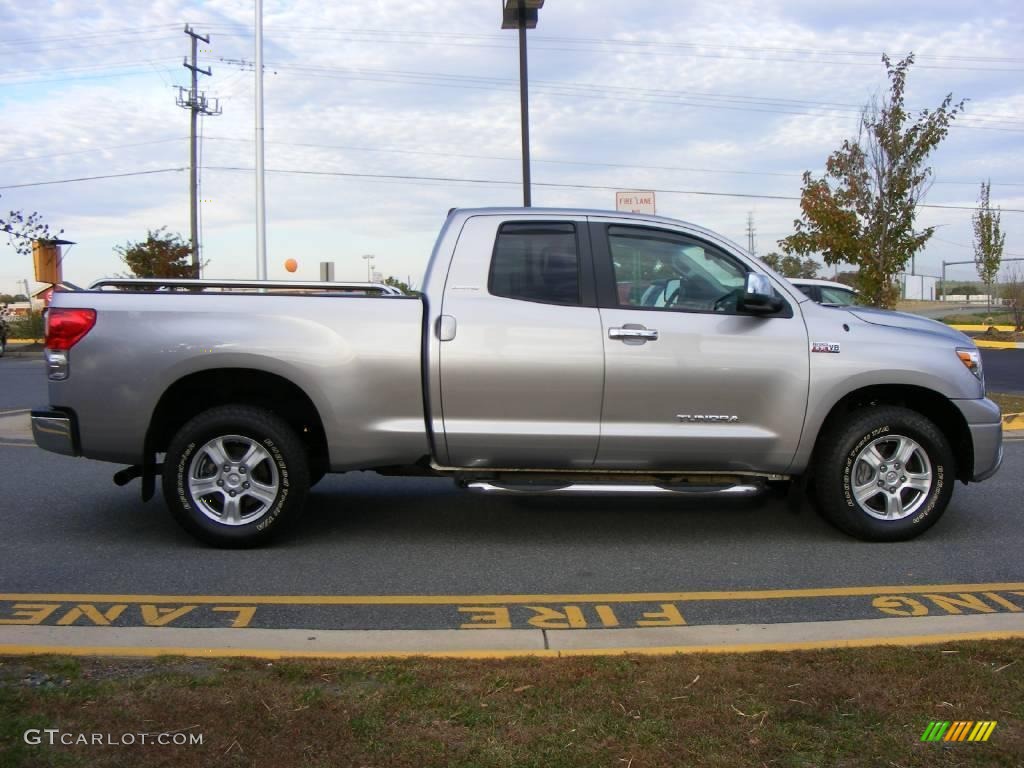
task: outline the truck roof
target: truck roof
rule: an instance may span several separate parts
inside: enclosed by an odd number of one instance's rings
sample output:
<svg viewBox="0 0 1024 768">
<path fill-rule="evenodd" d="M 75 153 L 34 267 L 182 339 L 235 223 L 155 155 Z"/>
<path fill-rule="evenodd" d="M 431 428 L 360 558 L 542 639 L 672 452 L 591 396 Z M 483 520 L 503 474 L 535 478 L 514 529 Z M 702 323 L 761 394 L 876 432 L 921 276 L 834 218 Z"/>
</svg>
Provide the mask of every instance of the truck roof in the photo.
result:
<svg viewBox="0 0 1024 768">
<path fill-rule="evenodd" d="M 474 215 L 520 215 L 587 216 L 609 218 L 617 218 L 649 223 L 660 223 L 675 227 L 683 227 L 695 233 L 724 242 L 739 250 L 746 250 L 741 246 L 717 232 L 687 221 L 662 216 L 602 209 L 572 208 L 519 207 L 509 206 L 503 207 L 454 208 L 449 211 L 449 216 L 458 215 L 467 218 Z"/>
</svg>

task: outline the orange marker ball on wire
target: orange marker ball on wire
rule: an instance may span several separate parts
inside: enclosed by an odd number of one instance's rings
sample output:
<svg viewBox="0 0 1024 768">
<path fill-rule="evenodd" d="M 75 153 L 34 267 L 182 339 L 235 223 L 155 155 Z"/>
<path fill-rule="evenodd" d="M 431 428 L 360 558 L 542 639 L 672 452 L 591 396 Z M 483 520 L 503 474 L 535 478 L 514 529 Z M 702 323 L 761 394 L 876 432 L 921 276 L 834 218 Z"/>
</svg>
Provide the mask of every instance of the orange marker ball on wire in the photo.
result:
<svg viewBox="0 0 1024 768">
<path fill-rule="evenodd" d="M 284 262 L 284 266 L 286 270 L 290 273 L 296 272 L 298 265 L 297 261 L 293 258 L 289 258 Z"/>
</svg>

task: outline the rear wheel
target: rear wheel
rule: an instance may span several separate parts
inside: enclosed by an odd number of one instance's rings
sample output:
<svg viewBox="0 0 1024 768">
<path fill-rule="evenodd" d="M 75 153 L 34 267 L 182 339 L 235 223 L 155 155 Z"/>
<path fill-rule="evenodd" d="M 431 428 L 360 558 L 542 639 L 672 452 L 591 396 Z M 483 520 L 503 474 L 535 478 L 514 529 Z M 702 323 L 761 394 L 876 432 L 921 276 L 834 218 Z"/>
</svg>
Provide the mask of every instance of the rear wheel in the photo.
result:
<svg viewBox="0 0 1024 768">
<path fill-rule="evenodd" d="M 163 486 L 165 499 L 174 517 L 189 533 L 210 544 L 225 547 L 247 547 L 262 544 L 277 535 L 295 519 L 302 510 L 309 484 L 308 460 L 304 446 L 287 423 L 269 411 L 248 406 L 221 406 L 206 411 L 187 422 L 171 440 L 164 463 Z"/>
<path fill-rule="evenodd" d="M 816 466 L 816 493 L 819 509 L 830 522 L 851 535 L 870 541 L 894 541 L 910 539 L 922 533 L 939 520 L 951 498 L 955 476 L 954 459 L 947 439 L 933 423 L 919 413 L 900 407 L 886 406 L 855 412 L 825 435 Z"/>
</svg>

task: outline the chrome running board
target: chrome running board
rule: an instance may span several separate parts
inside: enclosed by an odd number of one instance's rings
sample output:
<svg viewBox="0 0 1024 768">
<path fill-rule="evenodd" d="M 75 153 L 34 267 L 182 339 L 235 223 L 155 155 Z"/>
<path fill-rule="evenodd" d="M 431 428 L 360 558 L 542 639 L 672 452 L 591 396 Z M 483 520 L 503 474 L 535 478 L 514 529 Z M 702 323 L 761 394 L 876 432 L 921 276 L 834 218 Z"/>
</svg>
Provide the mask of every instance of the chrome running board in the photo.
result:
<svg viewBox="0 0 1024 768">
<path fill-rule="evenodd" d="M 558 486 L 538 484 L 501 484 L 484 481 L 459 482 L 460 486 L 470 491 L 493 494 L 526 495 L 616 495 L 629 496 L 633 495 L 654 496 L 711 496 L 744 497 L 756 495 L 764 490 L 764 486 L 757 484 L 740 484 L 724 486 L 706 485 L 676 485 L 672 486 L 629 484 L 597 483 L 575 483 Z"/>
</svg>

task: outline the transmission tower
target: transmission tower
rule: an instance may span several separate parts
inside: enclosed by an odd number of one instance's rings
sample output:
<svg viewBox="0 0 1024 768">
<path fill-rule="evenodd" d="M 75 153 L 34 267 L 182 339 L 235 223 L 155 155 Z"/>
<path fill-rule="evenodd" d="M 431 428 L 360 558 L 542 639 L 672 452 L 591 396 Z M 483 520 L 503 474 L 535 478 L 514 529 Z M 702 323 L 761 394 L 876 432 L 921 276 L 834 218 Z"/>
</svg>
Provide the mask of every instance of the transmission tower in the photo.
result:
<svg viewBox="0 0 1024 768">
<path fill-rule="evenodd" d="M 756 230 L 754 224 L 753 212 L 748 212 L 747 223 L 747 230 L 748 250 L 752 255 L 756 255 L 756 239 L 755 241 Z"/>
<path fill-rule="evenodd" d="M 198 40 L 207 44 L 211 41 L 208 36 L 199 35 L 187 24 L 184 31 L 191 39 L 191 63 L 187 57 L 182 65 L 191 71 L 191 88 L 187 90 L 182 87 L 178 87 L 177 106 L 190 110 L 190 219 L 192 262 L 194 277 L 198 279 L 200 275 L 199 240 L 198 229 L 198 175 L 197 152 L 197 121 L 199 116 L 216 116 L 222 113 L 218 99 L 209 100 L 204 93 L 198 90 L 198 74 L 212 76 L 212 68 L 203 69 L 197 64 Z"/>
</svg>

